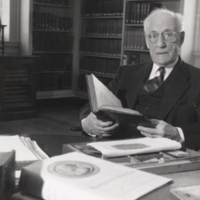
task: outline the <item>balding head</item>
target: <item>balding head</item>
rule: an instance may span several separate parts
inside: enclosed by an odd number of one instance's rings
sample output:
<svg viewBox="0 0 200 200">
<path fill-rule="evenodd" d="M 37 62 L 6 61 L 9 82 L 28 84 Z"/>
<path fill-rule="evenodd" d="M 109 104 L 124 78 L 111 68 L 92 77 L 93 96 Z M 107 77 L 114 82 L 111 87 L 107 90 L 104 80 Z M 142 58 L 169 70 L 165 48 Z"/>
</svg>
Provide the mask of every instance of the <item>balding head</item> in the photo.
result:
<svg viewBox="0 0 200 200">
<path fill-rule="evenodd" d="M 154 18 L 156 17 L 163 16 L 163 15 L 167 17 L 167 16 L 173 19 L 175 23 L 177 33 L 178 32 L 182 31 L 183 16 L 181 14 L 170 11 L 166 9 L 160 8 L 161 9 L 156 9 L 152 11 L 148 17 L 144 20 L 144 31 L 146 34 L 149 26 L 149 22 L 152 17 Z"/>
</svg>

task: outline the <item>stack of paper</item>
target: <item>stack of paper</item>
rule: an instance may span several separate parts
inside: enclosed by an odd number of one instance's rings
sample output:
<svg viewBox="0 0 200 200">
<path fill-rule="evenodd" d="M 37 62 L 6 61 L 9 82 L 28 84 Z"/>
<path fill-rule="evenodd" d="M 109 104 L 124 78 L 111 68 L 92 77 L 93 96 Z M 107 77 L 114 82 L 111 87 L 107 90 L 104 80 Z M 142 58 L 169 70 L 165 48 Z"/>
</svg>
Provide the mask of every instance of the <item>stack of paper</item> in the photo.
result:
<svg viewBox="0 0 200 200">
<path fill-rule="evenodd" d="M 36 143 L 35 141 L 31 141 L 30 138 L 26 137 L 21 137 L 17 135 L 13 135 L 15 136 L 0 136 L 0 152 L 8 152 L 14 150 L 15 150 L 16 154 L 16 162 L 32 161 L 46 159 L 44 158 L 48 158 L 48 157 L 40 148 Z"/>
</svg>

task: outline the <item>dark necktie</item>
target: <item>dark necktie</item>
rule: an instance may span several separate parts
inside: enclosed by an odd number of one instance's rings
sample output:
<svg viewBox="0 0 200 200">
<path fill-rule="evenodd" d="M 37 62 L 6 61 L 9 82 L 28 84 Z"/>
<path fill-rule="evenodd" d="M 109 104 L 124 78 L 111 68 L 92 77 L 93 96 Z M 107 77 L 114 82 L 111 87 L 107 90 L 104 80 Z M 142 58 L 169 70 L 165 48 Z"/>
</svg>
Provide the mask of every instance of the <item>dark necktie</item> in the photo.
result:
<svg viewBox="0 0 200 200">
<path fill-rule="evenodd" d="M 144 86 L 143 86 L 146 91 L 149 92 L 153 92 L 158 89 L 161 84 L 162 84 L 164 79 L 165 69 L 164 67 L 160 67 L 158 70 L 160 71 L 160 75 L 146 82 L 148 83 L 144 84 Z"/>
</svg>

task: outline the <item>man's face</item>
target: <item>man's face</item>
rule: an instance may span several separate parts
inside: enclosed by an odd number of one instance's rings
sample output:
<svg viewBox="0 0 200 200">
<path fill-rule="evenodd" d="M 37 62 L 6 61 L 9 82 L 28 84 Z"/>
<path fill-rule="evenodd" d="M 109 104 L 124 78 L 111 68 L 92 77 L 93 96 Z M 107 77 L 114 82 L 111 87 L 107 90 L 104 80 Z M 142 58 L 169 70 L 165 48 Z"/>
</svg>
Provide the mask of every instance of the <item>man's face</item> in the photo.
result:
<svg viewBox="0 0 200 200">
<path fill-rule="evenodd" d="M 158 34 L 158 40 L 154 43 L 150 41 L 149 40 L 146 35 L 146 37 L 146 41 L 148 49 L 149 47 L 151 57 L 154 63 L 155 63 L 160 66 L 165 66 L 175 62 L 178 56 L 179 50 L 183 42 L 184 38 L 184 34 L 183 32 L 179 33 L 178 31 L 176 22 L 171 15 L 167 14 L 154 14 L 150 19 L 146 29 L 145 35 Z M 171 42 L 167 41 L 163 38 L 163 34 L 168 33 L 175 33 L 176 31 L 176 34 L 174 34 L 174 40 L 170 41 Z"/>
</svg>

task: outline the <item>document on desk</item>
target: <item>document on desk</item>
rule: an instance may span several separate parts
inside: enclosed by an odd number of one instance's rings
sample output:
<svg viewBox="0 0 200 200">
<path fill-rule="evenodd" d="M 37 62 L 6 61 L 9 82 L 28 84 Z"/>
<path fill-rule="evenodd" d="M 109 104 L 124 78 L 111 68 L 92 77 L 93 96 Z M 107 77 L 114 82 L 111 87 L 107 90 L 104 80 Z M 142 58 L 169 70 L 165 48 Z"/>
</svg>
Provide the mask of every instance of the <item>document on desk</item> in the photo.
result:
<svg viewBox="0 0 200 200">
<path fill-rule="evenodd" d="M 0 152 L 8 152 L 12 150 L 15 150 L 16 154 L 16 162 L 32 161 L 41 160 L 47 158 L 49 157 L 40 149 L 40 148 L 35 142 L 30 140 L 30 138 L 25 137 L 21 137 L 17 135 L 11 136 L 5 135 L 6 136 L 1 135 L 3 136 L 0 136 Z"/>
<path fill-rule="evenodd" d="M 146 137 L 144 138 L 133 139 L 119 140 L 112 141 L 98 142 L 89 143 L 86 145 L 91 146 L 102 153 L 103 157 L 107 158 L 112 157 L 116 157 L 123 156 L 140 154 L 156 152 L 165 151 L 176 150 L 181 148 L 181 144 L 178 142 L 165 138 L 150 138 Z"/>
<path fill-rule="evenodd" d="M 91 199 L 100 200 L 112 200 L 110 199 L 120 200 L 124 199 L 129 200 L 139 199 L 142 200 L 168 199 L 170 185 L 171 179 L 166 178 L 117 164 L 77 152 L 73 152 L 59 156 L 57 156 L 41 161 L 32 164 L 22 169 L 22 172 L 20 182 L 20 190 L 30 195 L 33 195 L 40 198 L 51 200 L 74 200 L 78 199 L 85 200 Z"/>
</svg>

